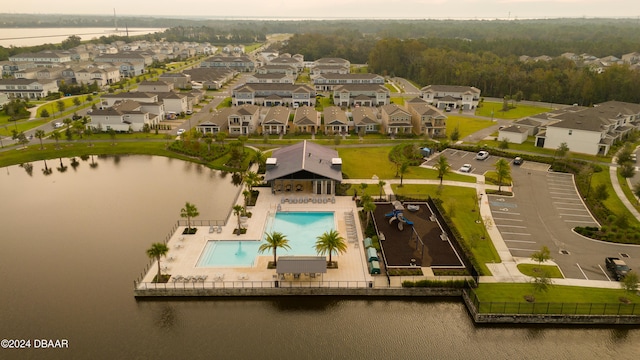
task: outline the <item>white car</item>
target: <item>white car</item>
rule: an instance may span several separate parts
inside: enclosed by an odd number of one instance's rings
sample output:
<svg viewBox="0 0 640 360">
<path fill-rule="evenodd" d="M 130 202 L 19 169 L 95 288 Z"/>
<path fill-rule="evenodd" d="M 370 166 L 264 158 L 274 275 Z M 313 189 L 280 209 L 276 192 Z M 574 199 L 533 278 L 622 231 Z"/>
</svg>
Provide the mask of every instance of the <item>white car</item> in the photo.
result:
<svg viewBox="0 0 640 360">
<path fill-rule="evenodd" d="M 472 168 L 473 167 L 469 164 L 465 164 L 458 170 L 461 172 L 467 173 L 471 172 Z"/>
<path fill-rule="evenodd" d="M 177 134 L 178 136 L 182 135 L 185 131 L 185 129 L 179 129 L 177 130 Z"/>
<path fill-rule="evenodd" d="M 57 122 L 53 124 L 54 128 L 59 129 L 57 128 L 62 128 L 64 124 L 60 122 Z"/>
<path fill-rule="evenodd" d="M 489 157 L 489 153 L 486 151 L 479 151 L 476 156 L 475 159 L 478 160 L 485 160 Z"/>
</svg>

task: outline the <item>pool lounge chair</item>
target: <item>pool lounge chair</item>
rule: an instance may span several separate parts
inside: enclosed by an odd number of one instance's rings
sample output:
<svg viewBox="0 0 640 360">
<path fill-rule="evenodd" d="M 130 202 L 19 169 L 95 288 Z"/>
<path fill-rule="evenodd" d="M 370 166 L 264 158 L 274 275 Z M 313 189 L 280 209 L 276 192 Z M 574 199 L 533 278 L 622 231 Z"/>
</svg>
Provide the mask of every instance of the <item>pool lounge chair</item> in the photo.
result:
<svg viewBox="0 0 640 360">
<path fill-rule="evenodd" d="M 222 228 L 223 227 L 219 226 L 217 228 L 217 233 L 221 233 L 222 232 Z"/>
<path fill-rule="evenodd" d="M 212 226 L 214 225 L 210 226 L 209 231 L 209 233 L 212 233 L 216 230 L 214 228 L 216 227 Z"/>
<path fill-rule="evenodd" d="M 174 275 L 176 276 L 172 276 L 171 279 L 174 282 L 180 281 L 184 278 L 183 277 L 182 275 Z"/>
</svg>

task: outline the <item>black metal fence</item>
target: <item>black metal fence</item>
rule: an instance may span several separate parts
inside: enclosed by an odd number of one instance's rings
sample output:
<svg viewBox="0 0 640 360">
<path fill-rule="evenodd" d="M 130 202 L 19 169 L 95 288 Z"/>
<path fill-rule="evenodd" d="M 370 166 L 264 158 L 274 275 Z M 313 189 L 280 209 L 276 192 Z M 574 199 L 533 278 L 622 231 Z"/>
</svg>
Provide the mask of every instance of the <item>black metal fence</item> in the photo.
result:
<svg viewBox="0 0 640 360">
<path fill-rule="evenodd" d="M 504 315 L 537 315 L 535 314 L 556 315 L 640 315 L 640 304 L 631 303 L 627 304 L 621 302 L 617 303 L 583 303 L 561 302 L 492 302 L 480 301 L 473 289 L 466 289 L 465 291 L 469 299 L 475 308 L 478 314 L 487 315 L 495 314 Z"/>
</svg>

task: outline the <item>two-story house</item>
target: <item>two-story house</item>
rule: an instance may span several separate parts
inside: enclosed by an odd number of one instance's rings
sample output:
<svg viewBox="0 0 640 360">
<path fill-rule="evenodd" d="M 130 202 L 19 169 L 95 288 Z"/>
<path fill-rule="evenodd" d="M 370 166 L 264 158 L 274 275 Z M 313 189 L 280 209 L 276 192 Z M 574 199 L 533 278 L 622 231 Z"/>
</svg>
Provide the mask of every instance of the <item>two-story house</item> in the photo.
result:
<svg viewBox="0 0 640 360">
<path fill-rule="evenodd" d="M 340 58 L 321 58 L 316 60 L 315 60 L 311 66 L 310 73 L 312 76 L 324 74 L 348 74 L 350 71 L 350 61 Z"/>
<path fill-rule="evenodd" d="M 412 132 L 413 126 L 411 120 L 411 114 L 406 110 L 395 104 L 391 104 L 380 107 L 381 115 L 382 133 L 389 134 L 408 134 Z"/>
<path fill-rule="evenodd" d="M 247 84 L 256 83 L 275 83 L 290 84 L 294 84 L 295 78 L 289 75 L 276 73 L 266 74 L 261 74 L 258 73 L 247 76 L 245 79 Z"/>
<path fill-rule="evenodd" d="M 288 127 L 290 113 L 289 109 L 285 107 L 281 106 L 275 106 L 270 108 L 264 119 L 262 121 L 262 132 L 265 134 L 286 134 L 289 126 Z"/>
<path fill-rule="evenodd" d="M 384 85 L 385 81 L 384 77 L 376 74 L 349 74 L 330 73 L 326 74 L 322 74 L 314 77 L 313 81 L 316 91 L 333 91 L 336 86 L 351 84 L 375 84 Z"/>
<path fill-rule="evenodd" d="M 418 135 L 426 135 L 432 138 L 442 138 L 446 137 L 446 120 L 447 118 L 442 111 L 431 105 L 430 105 L 420 98 L 415 98 L 405 102 L 405 106 L 411 115 L 411 122 L 413 126 L 413 132 Z"/>
<path fill-rule="evenodd" d="M 150 113 L 143 110 L 140 103 L 128 100 L 115 103 L 113 106 L 103 109 L 96 109 L 90 115 L 90 122 L 86 124 L 86 128 L 91 128 L 96 131 L 107 131 L 111 129 L 119 132 L 136 131 L 142 131 L 145 124 L 152 126 L 158 124 L 160 120 L 159 116 Z"/>
<path fill-rule="evenodd" d="M 45 97 L 50 94 L 58 92 L 59 90 L 56 80 L 17 79 L 0 79 L 0 93 L 6 94 L 10 98 L 35 99 L 39 99 Z"/>
<path fill-rule="evenodd" d="M 154 81 L 143 81 L 138 84 L 138 91 L 143 92 L 169 92 L 174 90 L 174 82 Z"/>
<path fill-rule="evenodd" d="M 266 84 L 259 83 L 255 84 L 244 84 L 232 90 L 232 101 L 233 105 L 250 104 L 269 106 L 289 105 L 308 106 L 315 106 L 316 98 L 316 94 L 315 90 L 308 86 L 303 84 Z"/>
<path fill-rule="evenodd" d="M 447 111 L 458 109 L 467 110 L 472 110 L 476 109 L 480 100 L 481 91 L 475 87 L 467 86 L 445 85 L 428 85 L 420 90 L 423 98 L 426 102 L 440 109 L 444 109 Z"/>
<path fill-rule="evenodd" d="M 350 131 L 349 120 L 344 110 L 337 106 L 330 106 L 325 108 L 323 112 L 324 130 L 326 134 L 346 134 Z"/>
<path fill-rule="evenodd" d="M 640 105 L 636 104 L 614 101 L 609 101 L 590 108 L 585 108 L 581 110 L 564 112 L 552 117 L 553 121 L 547 124 L 545 129 L 541 130 L 536 136 L 536 146 L 551 149 L 557 149 L 562 143 L 566 143 L 570 151 L 594 155 L 606 155 L 615 141 L 623 141 L 632 130 L 637 129 L 640 122 Z"/>
<path fill-rule="evenodd" d="M 315 108 L 308 106 L 303 106 L 296 109 L 293 121 L 293 131 L 297 133 L 306 133 L 315 134 L 320 131 L 321 121 L 320 115 Z"/>
<path fill-rule="evenodd" d="M 375 133 L 380 132 L 380 123 L 372 107 L 356 107 L 352 109 L 352 116 L 355 130 L 358 134 Z"/>
<path fill-rule="evenodd" d="M 239 72 L 250 72 L 255 70 L 255 64 L 249 57 L 245 56 L 223 56 L 215 55 L 206 59 L 201 62 L 200 67 L 205 68 L 228 68 L 233 69 Z"/>
<path fill-rule="evenodd" d="M 378 84 L 347 84 L 336 86 L 333 91 L 333 101 L 336 106 L 377 106 L 389 104 L 390 100 L 390 91 L 385 86 Z"/>
</svg>

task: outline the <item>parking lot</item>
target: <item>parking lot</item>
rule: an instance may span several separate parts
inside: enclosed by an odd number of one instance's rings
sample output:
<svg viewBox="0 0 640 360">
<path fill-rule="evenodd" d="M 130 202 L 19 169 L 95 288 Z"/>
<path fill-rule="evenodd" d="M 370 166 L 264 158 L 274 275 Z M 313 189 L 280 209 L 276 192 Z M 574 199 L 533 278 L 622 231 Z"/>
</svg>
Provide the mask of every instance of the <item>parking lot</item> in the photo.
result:
<svg viewBox="0 0 640 360">
<path fill-rule="evenodd" d="M 590 240 L 574 233 L 572 229 L 577 226 L 599 226 L 588 211 L 575 187 L 573 176 L 569 174 L 550 172 L 549 165 L 525 161 L 521 166 L 511 166 L 514 196 L 505 196 L 489 195 L 488 199 L 492 214 L 494 224 L 500 232 L 505 243 L 514 257 L 529 258 L 532 253 L 546 246 L 551 250 L 551 257 L 560 267 L 565 277 L 596 280 L 611 280 L 605 269 L 604 260 L 606 256 L 622 257 L 632 269 L 640 267 L 640 247 L 636 246 L 615 244 Z M 474 159 L 475 153 L 449 149 L 440 153 L 448 159 L 452 169 L 457 171 L 465 162 L 472 165 L 471 173 L 480 175 L 489 170 L 495 170 L 494 164 L 500 158 L 492 155 L 484 161 Z M 437 161 L 436 155 L 426 164 L 433 166 Z M 506 158 L 511 164 L 514 159 Z"/>
</svg>

